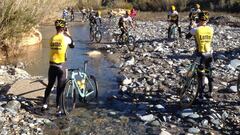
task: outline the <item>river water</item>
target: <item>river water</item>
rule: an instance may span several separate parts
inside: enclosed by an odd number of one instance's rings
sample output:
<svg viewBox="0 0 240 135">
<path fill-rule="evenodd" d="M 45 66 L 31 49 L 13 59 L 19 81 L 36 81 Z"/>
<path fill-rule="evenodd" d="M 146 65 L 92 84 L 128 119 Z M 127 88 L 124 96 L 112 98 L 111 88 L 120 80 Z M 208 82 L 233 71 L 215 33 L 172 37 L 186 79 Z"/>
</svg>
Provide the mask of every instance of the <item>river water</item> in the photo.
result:
<svg viewBox="0 0 240 135">
<path fill-rule="evenodd" d="M 78 22 L 75 22 L 71 24 L 70 23 L 69 28 L 70 32 L 76 44 L 74 49 L 68 48 L 67 57 L 67 64 L 68 68 L 75 68 L 82 67 L 85 60 L 88 60 L 88 72 L 94 75 L 98 81 L 99 89 L 99 96 L 98 101 L 92 104 L 82 104 L 77 107 L 72 113 L 70 117 L 64 117 L 60 118 L 53 116 L 47 116 L 54 122 L 54 126 L 46 127 L 45 132 L 47 134 L 121 134 L 144 134 L 147 132 L 149 132 L 147 127 L 142 123 L 136 119 L 132 113 L 134 106 L 131 104 L 118 101 L 109 101 L 109 97 L 111 97 L 114 95 L 118 95 L 119 77 L 117 68 L 113 68 L 115 63 L 110 62 L 107 58 L 106 54 L 104 53 L 98 57 L 90 57 L 86 53 L 93 51 L 90 47 L 88 35 L 89 35 L 89 29 L 88 25 L 84 24 L 78 24 Z M 11 59 L 11 63 L 23 62 L 26 66 L 26 70 L 32 75 L 37 76 L 42 76 L 47 77 L 47 75 L 49 64 L 49 45 L 48 43 L 51 36 L 55 34 L 55 30 L 54 26 L 47 25 L 45 26 L 41 26 L 40 30 L 43 36 L 43 40 L 41 45 L 37 45 L 29 47 L 27 47 L 27 52 L 17 58 Z"/>
</svg>

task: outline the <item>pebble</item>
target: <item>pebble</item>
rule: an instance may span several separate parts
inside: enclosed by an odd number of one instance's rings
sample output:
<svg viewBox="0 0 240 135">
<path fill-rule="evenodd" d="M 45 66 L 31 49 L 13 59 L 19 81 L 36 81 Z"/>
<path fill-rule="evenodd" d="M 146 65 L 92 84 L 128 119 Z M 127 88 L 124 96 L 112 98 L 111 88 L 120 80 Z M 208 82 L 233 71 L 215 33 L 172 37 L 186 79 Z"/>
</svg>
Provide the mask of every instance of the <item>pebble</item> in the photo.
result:
<svg viewBox="0 0 240 135">
<path fill-rule="evenodd" d="M 237 86 L 231 86 L 229 90 L 231 91 L 229 92 L 237 93 Z"/>
<path fill-rule="evenodd" d="M 193 128 L 189 128 L 188 131 L 188 132 L 194 134 L 198 134 L 200 131 L 200 129 L 196 127 L 191 127 Z"/>
<path fill-rule="evenodd" d="M 147 122 L 151 122 L 156 119 L 156 118 L 157 117 L 152 114 L 147 114 L 149 115 L 139 116 L 141 120 Z"/>
</svg>

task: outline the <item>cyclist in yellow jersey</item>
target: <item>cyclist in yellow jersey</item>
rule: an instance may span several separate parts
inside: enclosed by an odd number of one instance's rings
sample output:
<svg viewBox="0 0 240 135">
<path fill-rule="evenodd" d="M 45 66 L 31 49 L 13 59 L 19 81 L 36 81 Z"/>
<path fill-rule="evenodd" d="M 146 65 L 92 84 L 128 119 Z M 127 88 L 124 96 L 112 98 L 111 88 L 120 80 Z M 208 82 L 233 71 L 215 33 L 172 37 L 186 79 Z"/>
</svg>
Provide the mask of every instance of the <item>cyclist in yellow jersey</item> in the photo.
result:
<svg viewBox="0 0 240 135">
<path fill-rule="evenodd" d="M 65 70 L 64 65 L 66 61 L 66 53 L 68 45 L 71 47 L 69 48 L 74 48 L 73 42 L 71 37 L 66 26 L 66 21 L 62 19 L 59 19 L 55 21 L 55 25 L 57 33 L 53 36 L 51 38 L 49 43 L 50 45 L 50 56 L 49 61 L 50 65 L 48 73 L 48 83 L 47 87 L 45 91 L 45 95 L 44 95 L 42 111 L 46 110 L 48 108 L 47 101 L 50 94 L 52 88 L 54 84 L 56 79 L 57 79 L 57 95 L 56 99 L 57 113 L 60 114 L 61 114 L 60 106 L 59 101 L 60 103 L 60 96 L 62 92 L 64 87 L 65 78 Z"/>
<path fill-rule="evenodd" d="M 212 56 L 213 51 L 211 43 L 212 43 L 213 35 L 214 31 L 212 27 L 208 26 L 207 23 L 209 17 L 209 13 L 203 11 L 198 14 L 199 20 L 200 21 L 197 27 L 192 29 L 191 29 L 190 33 L 186 35 L 187 40 L 188 39 L 191 38 L 192 34 L 195 38 L 197 47 L 196 48 L 196 52 L 197 56 L 201 58 L 200 60 L 200 64 L 198 68 L 198 76 L 199 80 L 198 81 L 199 87 L 198 87 L 200 95 L 200 99 L 204 97 L 203 89 L 204 91 L 204 79 L 203 77 L 204 73 L 205 68 L 206 70 L 205 72 L 206 74 L 207 79 L 208 77 L 209 91 L 205 96 L 208 98 L 210 98 L 212 93 L 213 85 L 212 87 L 213 78 L 212 80 L 212 75 L 210 74 L 212 69 L 213 55 Z"/>
<path fill-rule="evenodd" d="M 179 20 L 179 15 L 177 11 L 176 12 L 176 8 L 173 4 L 171 7 L 171 9 L 168 14 L 168 19 L 171 23 L 168 29 L 168 38 L 170 38 L 170 33 L 169 35 L 172 25 L 176 24 L 177 28 L 178 26 L 179 37 L 181 38 L 182 37 L 181 34 L 181 28 L 179 26 L 179 22 L 178 24 Z"/>
</svg>

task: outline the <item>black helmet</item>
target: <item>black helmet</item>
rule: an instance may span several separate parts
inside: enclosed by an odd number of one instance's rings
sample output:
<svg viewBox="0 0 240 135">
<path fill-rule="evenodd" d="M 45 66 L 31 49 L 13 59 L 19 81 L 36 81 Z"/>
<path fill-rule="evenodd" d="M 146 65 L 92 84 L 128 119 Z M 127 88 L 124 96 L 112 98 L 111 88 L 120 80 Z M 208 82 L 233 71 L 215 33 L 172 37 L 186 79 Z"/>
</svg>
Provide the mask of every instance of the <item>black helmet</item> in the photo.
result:
<svg viewBox="0 0 240 135">
<path fill-rule="evenodd" d="M 209 12 L 205 11 L 201 11 L 203 12 L 198 13 L 198 16 L 201 21 L 207 21 L 209 18 Z"/>
<path fill-rule="evenodd" d="M 66 22 L 64 19 L 58 19 L 55 21 L 55 25 L 56 27 L 65 28 L 67 23 Z"/>
</svg>

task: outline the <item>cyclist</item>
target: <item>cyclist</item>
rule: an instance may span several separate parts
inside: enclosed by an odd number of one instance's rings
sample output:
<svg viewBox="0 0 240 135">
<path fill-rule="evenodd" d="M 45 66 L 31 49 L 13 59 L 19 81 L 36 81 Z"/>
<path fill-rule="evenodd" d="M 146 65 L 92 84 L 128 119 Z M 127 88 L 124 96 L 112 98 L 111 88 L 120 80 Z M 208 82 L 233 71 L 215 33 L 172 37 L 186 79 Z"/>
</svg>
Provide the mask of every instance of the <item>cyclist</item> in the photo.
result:
<svg viewBox="0 0 240 135">
<path fill-rule="evenodd" d="M 63 13 L 62 18 L 65 19 L 67 18 L 68 14 L 68 10 L 65 8 L 63 11 Z"/>
<path fill-rule="evenodd" d="M 86 9 L 83 7 L 82 11 L 81 9 L 82 17 L 83 22 L 84 21 L 86 17 L 87 13 L 87 9 Z"/>
<path fill-rule="evenodd" d="M 178 27 L 179 37 L 181 38 L 182 37 L 181 34 L 181 29 L 178 23 L 179 21 L 179 15 L 177 11 L 176 12 L 176 8 L 173 4 L 171 7 L 171 9 L 168 14 L 168 20 L 170 21 L 170 25 L 168 29 L 168 38 L 170 38 L 170 34 L 171 28 L 174 24 Z"/>
<path fill-rule="evenodd" d="M 132 19 L 129 15 L 130 11 L 126 11 L 126 14 L 122 17 L 120 17 L 118 24 L 118 25 L 120 29 L 121 33 L 120 37 L 124 37 L 123 36 L 128 30 L 128 28 L 129 24 L 132 28 L 133 26 Z"/>
<path fill-rule="evenodd" d="M 70 9 L 71 17 L 71 21 L 74 21 L 74 16 L 75 18 L 74 14 L 74 10 L 72 6 Z"/>
<path fill-rule="evenodd" d="M 43 104 L 42 111 L 48 109 L 47 101 L 56 79 L 57 79 L 57 93 L 56 102 L 57 110 L 57 114 L 61 114 L 60 103 L 60 96 L 63 91 L 64 87 L 64 83 L 66 78 L 65 75 L 65 67 L 67 46 L 69 45 L 70 48 L 74 48 L 73 41 L 70 35 L 66 26 L 66 21 L 63 19 L 58 19 L 55 21 L 55 25 L 57 33 L 53 36 L 51 38 L 49 44 L 50 42 L 50 59 L 49 63 L 50 63 L 48 74 L 48 83 L 43 100 Z"/>
<path fill-rule="evenodd" d="M 199 4 L 195 4 L 195 7 L 191 9 L 190 13 L 189 14 L 190 24 L 189 29 L 194 28 L 192 27 L 196 27 L 196 26 L 199 21 L 198 17 L 198 13 L 202 12 L 201 11 L 200 6 Z"/>
<path fill-rule="evenodd" d="M 95 17 L 97 25 L 100 26 L 102 24 L 101 15 L 101 11 L 97 11 L 99 12 L 96 12 L 96 16 Z"/>
<path fill-rule="evenodd" d="M 101 19 L 101 13 L 99 10 L 98 12 L 94 13 L 96 12 L 91 12 L 89 16 L 89 22 L 90 28 L 90 32 L 92 32 L 93 28 L 100 26 L 102 22 Z"/>
<path fill-rule="evenodd" d="M 136 20 L 135 19 L 137 15 L 137 12 L 133 7 L 130 12 L 130 17 L 131 17 L 134 24 L 136 27 Z"/>
<path fill-rule="evenodd" d="M 212 68 L 213 56 L 212 54 L 213 52 L 211 44 L 213 36 L 213 32 L 214 32 L 213 28 L 207 25 L 207 22 L 209 17 L 209 13 L 205 11 L 203 11 L 198 14 L 199 22 L 198 26 L 195 28 L 191 29 L 190 34 L 189 32 L 186 36 L 187 39 L 191 38 L 191 36 L 194 36 L 195 37 L 196 45 L 196 53 L 197 57 L 200 57 L 200 64 L 198 68 L 198 82 L 199 86 L 198 88 L 200 95 L 200 99 L 203 99 L 204 95 L 203 91 L 205 87 L 204 84 L 204 79 L 203 77 L 205 72 L 206 74 L 207 79 L 208 77 L 209 90 L 207 94 L 205 95 L 207 98 L 211 98 L 212 94 L 212 90 L 213 88 L 212 84 L 213 80 L 211 73 L 210 75 Z"/>
</svg>

